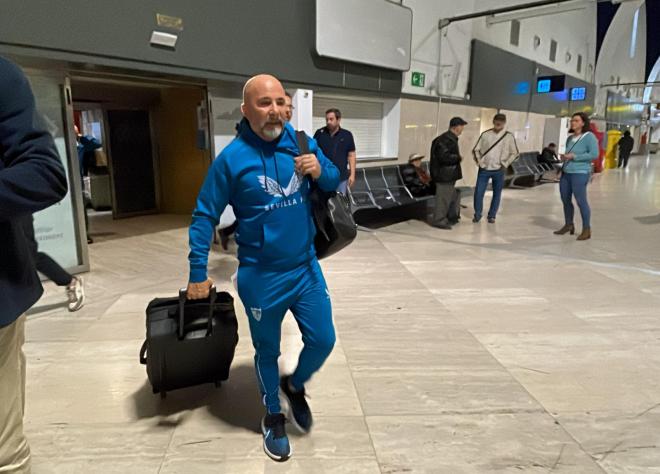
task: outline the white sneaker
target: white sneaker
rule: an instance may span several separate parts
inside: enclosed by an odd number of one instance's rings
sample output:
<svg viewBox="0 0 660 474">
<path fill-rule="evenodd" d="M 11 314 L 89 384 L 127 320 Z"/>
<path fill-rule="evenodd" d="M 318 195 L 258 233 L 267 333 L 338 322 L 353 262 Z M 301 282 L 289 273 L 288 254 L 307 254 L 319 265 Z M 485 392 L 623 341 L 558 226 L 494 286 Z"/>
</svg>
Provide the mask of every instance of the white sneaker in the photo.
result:
<svg viewBox="0 0 660 474">
<path fill-rule="evenodd" d="M 83 282 L 82 278 L 74 276 L 71 283 L 67 286 L 66 291 L 69 302 L 68 305 L 68 309 L 70 312 L 74 312 L 82 308 L 85 302 L 85 296 Z"/>
</svg>

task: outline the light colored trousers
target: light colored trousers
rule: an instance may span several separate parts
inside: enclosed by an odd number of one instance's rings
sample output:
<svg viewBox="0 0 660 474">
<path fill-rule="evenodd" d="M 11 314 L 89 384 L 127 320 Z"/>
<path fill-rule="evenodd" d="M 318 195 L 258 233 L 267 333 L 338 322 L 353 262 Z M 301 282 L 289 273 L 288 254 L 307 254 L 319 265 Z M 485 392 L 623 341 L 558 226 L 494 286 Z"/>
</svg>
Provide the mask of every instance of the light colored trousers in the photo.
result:
<svg viewBox="0 0 660 474">
<path fill-rule="evenodd" d="M 13 323 L 0 329 L 0 474 L 30 474 L 30 452 L 28 444 L 23 432 L 23 418 L 25 406 L 26 366 L 25 356 L 22 349 L 25 337 L 25 316 L 21 316 Z"/>
</svg>

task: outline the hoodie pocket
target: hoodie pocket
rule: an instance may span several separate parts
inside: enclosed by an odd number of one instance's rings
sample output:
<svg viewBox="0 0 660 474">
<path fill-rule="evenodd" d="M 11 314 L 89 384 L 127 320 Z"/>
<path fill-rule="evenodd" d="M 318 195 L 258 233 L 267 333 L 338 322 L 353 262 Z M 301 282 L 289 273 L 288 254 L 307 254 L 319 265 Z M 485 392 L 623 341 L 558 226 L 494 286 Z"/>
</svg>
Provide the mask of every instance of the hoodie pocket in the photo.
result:
<svg viewBox="0 0 660 474">
<path fill-rule="evenodd" d="M 264 235 L 261 226 L 257 225 L 246 226 L 240 226 L 236 234 L 236 240 L 239 246 L 240 247 L 258 250 L 263 248 L 264 244 Z"/>
<path fill-rule="evenodd" d="M 263 254 L 273 258 L 275 260 L 287 260 L 297 258 L 309 251 L 311 244 L 310 219 L 306 217 L 300 220 L 294 219 L 281 219 L 269 221 L 263 224 L 263 233 L 264 239 Z"/>
</svg>

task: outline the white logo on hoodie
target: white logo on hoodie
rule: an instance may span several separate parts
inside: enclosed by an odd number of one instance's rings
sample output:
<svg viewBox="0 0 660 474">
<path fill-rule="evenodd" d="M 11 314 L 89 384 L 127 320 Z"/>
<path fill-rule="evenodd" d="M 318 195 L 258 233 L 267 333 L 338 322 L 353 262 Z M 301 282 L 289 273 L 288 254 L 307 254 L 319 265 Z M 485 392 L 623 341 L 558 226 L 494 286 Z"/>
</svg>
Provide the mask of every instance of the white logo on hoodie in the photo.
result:
<svg viewBox="0 0 660 474">
<path fill-rule="evenodd" d="M 265 191 L 269 194 L 275 197 L 289 197 L 296 193 L 300 188 L 303 180 L 301 175 L 296 172 L 294 172 L 289 183 L 285 189 L 275 180 L 266 176 L 258 176 L 258 180 Z"/>
<path fill-rule="evenodd" d="M 264 190 L 273 197 L 280 198 L 286 198 L 281 201 L 266 205 L 264 208 L 266 211 L 294 205 L 304 202 L 302 195 L 299 202 L 296 198 L 291 199 L 287 199 L 299 191 L 303 182 L 303 177 L 298 172 L 294 172 L 288 185 L 284 188 L 274 179 L 267 176 L 258 176 L 259 182 Z"/>
</svg>

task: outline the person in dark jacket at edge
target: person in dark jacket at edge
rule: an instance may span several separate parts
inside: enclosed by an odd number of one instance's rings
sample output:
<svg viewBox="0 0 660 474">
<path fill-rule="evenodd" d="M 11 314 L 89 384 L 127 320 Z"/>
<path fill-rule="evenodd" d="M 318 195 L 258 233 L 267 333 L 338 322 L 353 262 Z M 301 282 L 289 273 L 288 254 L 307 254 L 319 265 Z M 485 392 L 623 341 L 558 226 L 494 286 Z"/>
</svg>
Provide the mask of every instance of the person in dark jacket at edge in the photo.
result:
<svg viewBox="0 0 660 474">
<path fill-rule="evenodd" d="M 408 164 L 401 167 L 402 178 L 405 186 L 409 189 L 411 194 L 415 197 L 422 197 L 435 194 L 435 184 L 429 174 L 421 165 L 424 155 L 416 153 L 414 153 L 409 156 Z"/>
<path fill-rule="evenodd" d="M 24 338 L 25 313 L 39 298 L 43 291 L 32 260 L 31 251 L 23 231 L 23 224 L 32 214 L 60 201 L 67 193 L 67 181 L 54 141 L 37 113 L 34 98 L 26 77 L 16 65 L 0 56 L 0 472 L 30 473 L 30 450 L 23 432 L 26 372 L 25 359 L 22 349 Z"/>
<path fill-rule="evenodd" d="M 551 180 L 558 182 L 558 173 L 561 168 L 561 162 L 558 157 L 557 152 L 557 148 L 555 143 L 551 142 L 542 151 L 538 156 L 537 159 L 538 164 L 543 165 L 550 171 L 554 169 L 555 177 Z M 540 182 L 545 179 L 545 172 L 539 176 L 537 181 Z"/>
<path fill-rule="evenodd" d="M 431 148 L 431 161 L 430 166 L 431 176 L 436 186 L 435 212 L 431 224 L 434 227 L 447 230 L 452 228 L 448 219 L 449 208 L 455 194 L 455 182 L 462 179 L 461 158 L 458 143 L 458 138 L 467 122 L 459 117 L 453 117 L 450 121 L 448 130 L 433 140 Z"/>
<path fill-rule="evenodd" d="M 617 168 L 627 168 L 629 159 L 634 146 L 634 140 L 631 136 L 630 131 L 625 131 L 622 138 L 618 142 L 619 157 L 618 164 Z"/>
<path fill-rule="evenodd" d="M 554 167 L 561 162 L 557 155 L 557 151 L 556 144 L 551 142 L 548 146 L 543 149 L 537 160 L 539 164 L 546 164 L 552 167 Z"/>
</svg>

